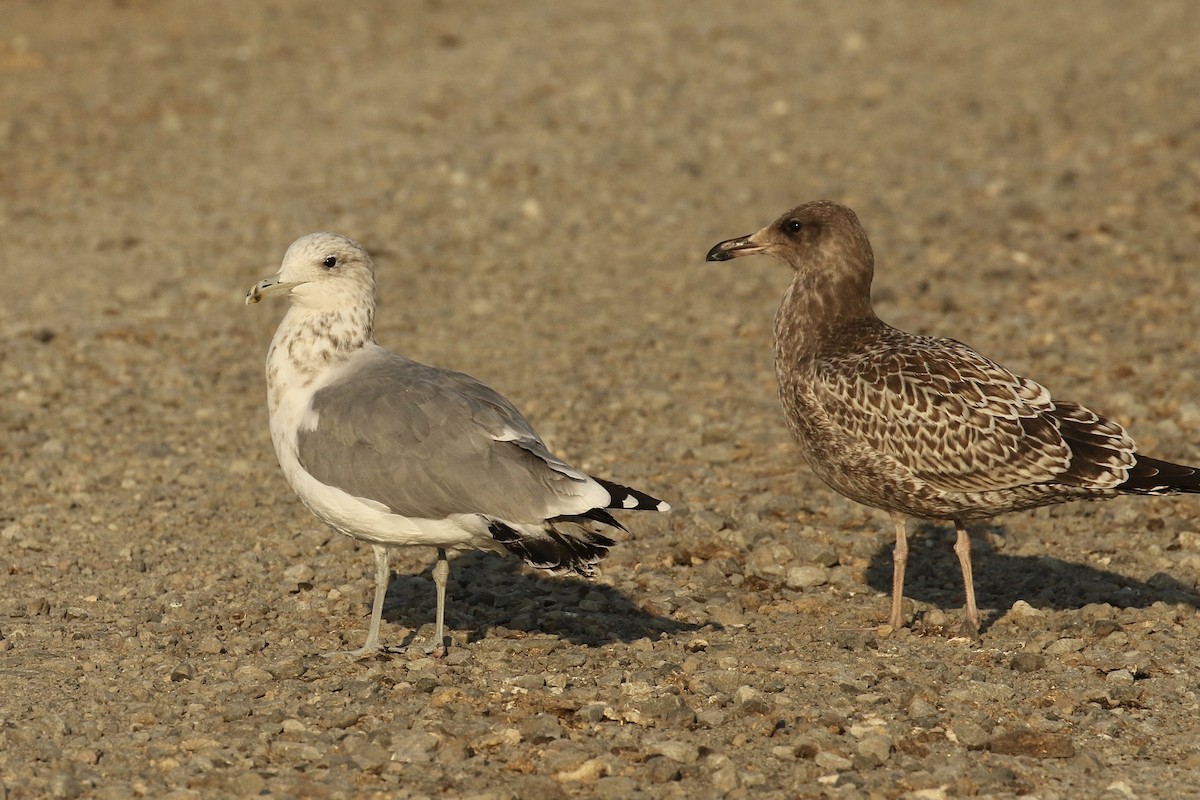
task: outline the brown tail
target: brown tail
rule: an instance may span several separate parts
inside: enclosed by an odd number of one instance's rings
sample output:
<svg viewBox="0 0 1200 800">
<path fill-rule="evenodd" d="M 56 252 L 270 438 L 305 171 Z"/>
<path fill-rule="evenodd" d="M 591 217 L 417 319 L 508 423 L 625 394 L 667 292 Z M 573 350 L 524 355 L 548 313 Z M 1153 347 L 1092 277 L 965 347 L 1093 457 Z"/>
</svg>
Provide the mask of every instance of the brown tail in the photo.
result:
<svg viewBox="0 0 1200 800">
<path fill-rule="evenodd" d="M 1172 494 L 1180 492 L 1200 493 L 1200 468 L 1182 465 L 1138 455 L 1126 481 L 1117 487 L 1121 491 L 1138 494 L 1155 495 Z"/>
</svg>

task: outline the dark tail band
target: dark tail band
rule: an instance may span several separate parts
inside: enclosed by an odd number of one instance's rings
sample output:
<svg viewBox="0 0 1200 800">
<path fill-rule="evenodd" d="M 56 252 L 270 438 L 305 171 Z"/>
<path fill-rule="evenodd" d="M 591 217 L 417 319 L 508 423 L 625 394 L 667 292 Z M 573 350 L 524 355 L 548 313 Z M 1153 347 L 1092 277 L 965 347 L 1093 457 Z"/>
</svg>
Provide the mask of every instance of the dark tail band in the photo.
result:
<svg viewBox="0 0 1200 800">
<path fill-rule="evenodd" d="M 1135 464 L 1130 468 L 1127 480 L 1118 486 L 1119 490 L 1132 493 L 1153 495 L 1170 494 L 1179 492 L 1200 493 L 1200 468 L 1182 465 L 1138 455 Z"/>
</svg>

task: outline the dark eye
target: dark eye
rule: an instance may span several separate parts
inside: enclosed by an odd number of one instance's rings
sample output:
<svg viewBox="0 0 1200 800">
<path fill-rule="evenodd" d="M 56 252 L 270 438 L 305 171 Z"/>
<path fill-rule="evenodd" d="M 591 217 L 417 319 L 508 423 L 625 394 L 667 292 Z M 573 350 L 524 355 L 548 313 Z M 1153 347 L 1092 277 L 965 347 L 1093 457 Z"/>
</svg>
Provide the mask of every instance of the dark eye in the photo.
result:
<svg viewBox="0 0 1200 800">
<path fill-rule="evenodd" d="M 336 267 L 338 263 L 337 257 L 333 256 L 329 256 L 323 260 L 323 266 L 327 269 L 332 269 Z"/>
<path fill-rule="evenodd" d="M 800 232 L 803 228 L 803 224 L 798 220 L 793 219 L 785 222 L 783 228 L 786 233 L 790 235 L 794 235 Z"/>
</svg>

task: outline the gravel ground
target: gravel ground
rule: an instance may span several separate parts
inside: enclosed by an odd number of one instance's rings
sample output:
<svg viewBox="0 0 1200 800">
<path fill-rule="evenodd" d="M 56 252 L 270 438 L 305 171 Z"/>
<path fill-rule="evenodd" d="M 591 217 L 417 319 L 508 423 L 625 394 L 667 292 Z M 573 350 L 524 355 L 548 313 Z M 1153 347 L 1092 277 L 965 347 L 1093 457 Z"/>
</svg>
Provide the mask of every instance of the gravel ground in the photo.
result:
<svg viewBox="0 0 1200 800">
<path fill-rule="evenodd" d="M 976 531 L 976 578 L 987 627 L 979 644 L 953 637 L 962 591 L 946 528 L 921 526 L 909 565 L 914 629 L 885 630 L 891 550 L 887 517 L 831 494 L 800 462 L 778 412 L 770 355 L 770 320 L 789 275 L 768 259 L 704 264 L 713 242 L 753 231 L 796 202 L 823 197 L 850 203 L 864 220 L 878 251 L 877 308 L 894 325 L 953 336 L 1130 426 L 1147 453 L 1200 463 L 1200 5 L 1189 2 L 1004 3 L 714 3 L 354 3 L 344 16 L 322 2 L 11 2 L 0 30 L 0 224 L 3 232 L 0 481 L 0 797 L 98 797 L 843 798 L 943 797 L 1134 798 L 1194 796 L 1199 778 L 1200 499 L 1129 499 L 1007 516 Z M 300 234 L 326 228 L 359 238 L 380 265 L 380 342 L 415 358 L 472 372 L 512 398 L 569 461 L 668 498 L 672 515 L 637 514 L 597 583 L 546 577 L 498 555 L 466 554 L 451 565 L 449 623 L 456 644 L 441 661 L 421 655 L 433 627 L 432 551 L 409 550 L 396 559 L 383 635 L 410 653 L 356 662 L 317 654 L 362 642 L 372 588 L 370 551 L 319 526 L 284 485 L 267 436 L 262 361 L 283 304 L 243 308 L 242 295 Z"/>
</svg>

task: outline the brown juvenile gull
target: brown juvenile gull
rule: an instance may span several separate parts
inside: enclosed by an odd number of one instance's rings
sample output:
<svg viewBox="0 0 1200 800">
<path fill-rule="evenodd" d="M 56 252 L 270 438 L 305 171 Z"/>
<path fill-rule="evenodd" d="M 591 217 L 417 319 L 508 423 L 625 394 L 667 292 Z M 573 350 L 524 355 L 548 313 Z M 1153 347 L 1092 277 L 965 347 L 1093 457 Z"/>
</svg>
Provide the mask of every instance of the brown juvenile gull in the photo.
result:
<svg viewBox="0 0 1200 800">
<path fill-rule="evenodd" d="M 891 512 L 895 528 L 894 573 L 890 625 L 901 628 L 904 573 L 907 559 L 906 516 L 953 521 L 957 532 L 955 548 L 964 577 L 966 621 L 972 633 L 979 630 L 966 521 L 1073 500 L 1110 498 L 1123 494 L 1153 495 L 1200 491 L 1200 470 L 1139 455 L 1132 439 L 1120 425 L 1074 402 L 1056 400 L 1038 383 L 1017 375 L 956 340 L 909 334 L 879 321 L 869 299 L 875 256 L 855 212 L 832 201 L 801 204 L 755 234 L 718 243 L 706 255 L 709 262 L 762 253 L 783 260 L 795 273 L 774 320 L 776 374 L 786 422 L 813 471 L 832 488 L 855 501 Z"/>
<path fill-rule="evenodd" d="M 245 297 L 249 305 L 270 294 L 288 294 L 292 301 L 272 340 L 266 363 L 270 431 L 276 454 L 288 482 L 309 510 L 337 531 L 372 544 L 375 558 L 375 593 L 367 641 L 354 655 L 378 652 L 380 623 L 389 574 L 389 548 L 410 545 L 437 547 L 435 648 L 444 646 L 444 608 L 448 566 L 446 550 L 510 551 L 535 567 L 590 577 L 615 540 L 591 528 L 601 524 L 625 530 L 606 509 L 670 510 L 665 502 L 624 486 L 584 474 L 550 452 L 522 414 L 497 392 L 466 374 L 420 364 L 376 345 L 372 329 L 376 304 L 374 264 L 364 249 L 351 239 L 334 233 L 313 233 L 297 240 L 288 248 L 278 274 L 255 285 Z"/>
</svg>

